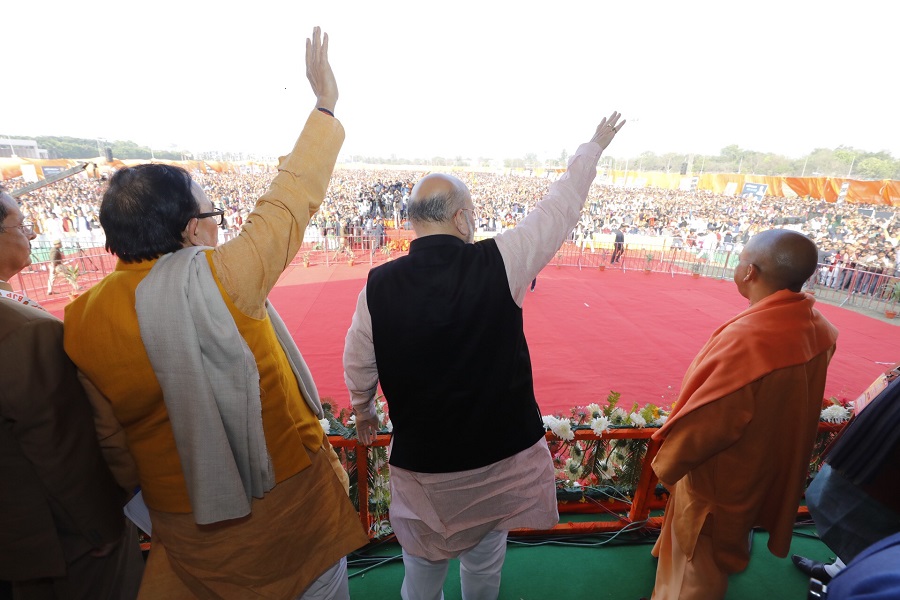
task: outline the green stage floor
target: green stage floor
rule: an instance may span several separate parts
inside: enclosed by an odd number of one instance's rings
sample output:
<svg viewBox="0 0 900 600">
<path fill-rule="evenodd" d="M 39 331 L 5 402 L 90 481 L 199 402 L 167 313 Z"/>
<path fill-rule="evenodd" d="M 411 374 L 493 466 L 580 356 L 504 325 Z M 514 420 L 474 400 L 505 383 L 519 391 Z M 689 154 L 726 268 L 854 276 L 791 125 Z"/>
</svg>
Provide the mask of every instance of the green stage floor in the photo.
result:
<svg viewBox="0 0 900 600">
<path fill-rule="evenodd" d="M 570 538 L 547 541 L 523 538 L 510 538 L 499 599 L 504 600 L 605 600 L 634 600 L 651 595 L 655 573 L 655 559 L 650 556 L 653 538 L 630 533 L 613 539 L 609 536 Z M 731 578 L 727 600 L 802 600 L 807 597 L 808 579 L 794 567 L 789 557 L 782 559 L 771 555 L 766 546 L 769 535 L 765 532 L 754 532 L 750 565 L 747 570 Z M 403 570 L 399 545 L 388 543 L 370 547 L 365 553 L 350 557 L 350 589 L 352 598 L 362 600 L 395 600 L 400 597 Z M 790 552 L 829 562 L 832 557 L 827 547 L 817 538 L 813 527 L 797 525 Z M 446 600 L 461 599 L 458 561 L 452 561 L 444 588 Z"/>
</svg>

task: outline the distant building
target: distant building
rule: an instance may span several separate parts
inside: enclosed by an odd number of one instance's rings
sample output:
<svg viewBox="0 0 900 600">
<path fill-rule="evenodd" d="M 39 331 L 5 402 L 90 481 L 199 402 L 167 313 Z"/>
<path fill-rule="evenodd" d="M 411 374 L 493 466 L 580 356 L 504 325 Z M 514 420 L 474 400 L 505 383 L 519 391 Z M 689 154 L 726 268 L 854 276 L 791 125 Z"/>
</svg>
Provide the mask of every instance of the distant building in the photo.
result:
<svg viewBox="0 0 900 600">
<path fill-rule="evenodd" d="M 17 156 L 22 158 L 37 159 L 49 159 L 49 155 L 47 150 L 39 148 L 36 140 L 29 140 L 2 138 L 0 141 L 0 157 L 8 157 Z"/>
</svg>

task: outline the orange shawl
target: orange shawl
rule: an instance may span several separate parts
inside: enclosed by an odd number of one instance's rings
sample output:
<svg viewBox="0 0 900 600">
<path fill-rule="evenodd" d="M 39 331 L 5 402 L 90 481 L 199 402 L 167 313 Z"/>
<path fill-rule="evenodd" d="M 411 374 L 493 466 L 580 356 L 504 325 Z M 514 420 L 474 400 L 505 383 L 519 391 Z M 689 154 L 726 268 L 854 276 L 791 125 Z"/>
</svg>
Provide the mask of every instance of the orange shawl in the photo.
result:
<svg viewBox="0 0 900 600">
<path fill-rule="evenodd" d="M 839 332 L 813 307 L 815 300 L 811 295 L 782 290 L 763 299 L 725 323 L 715 331 L 687 369 L 677 401 L 666 423 L 652 437 L 658 440 L 664 439 L 673 423 L 682 415 L 725 396 L 775 370 L 806 363 L 835 344 Z"/>
</svg>

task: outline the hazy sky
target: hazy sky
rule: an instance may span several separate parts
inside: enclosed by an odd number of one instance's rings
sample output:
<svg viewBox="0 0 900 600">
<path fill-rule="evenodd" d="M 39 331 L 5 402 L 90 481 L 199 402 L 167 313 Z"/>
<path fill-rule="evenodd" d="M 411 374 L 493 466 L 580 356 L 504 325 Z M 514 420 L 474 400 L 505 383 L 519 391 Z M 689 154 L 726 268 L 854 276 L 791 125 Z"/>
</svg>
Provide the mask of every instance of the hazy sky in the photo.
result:
<svg viewBox="0 0 900 600">
<path fill-rule="evenodd" d="M 615 109 L 630 121 L 607 153 L 619 157 L 637 156 L 641 151 L 716 154 L 726 145 L 800 158 L 815 148 L 845 145 L 868 151 L 886 150 L 900 159 L 897 63 L 900 45 L 894 31 L 900 15 L 900 3 L 890 0 L 756 0 L 751 2 L 645 0 L 552 2 L 451 0 L 442 2 L 317 0 L 92 2 L 10 0 L 4 3 L 2 33 L 5 83 L 0 102 L 0 135 L 52 135 L 130 140 L 159 149 L 230 150 L 277 155 L 287 153 L 315 101 L 304 75 L 305 39 L 318 24 L 331 36 L 330 56 L 341 94 L 336 110 L 348 133 L 342 153 L 402 157 L 556 157 L 590 138 L 598 121 Z"/>
</svg>

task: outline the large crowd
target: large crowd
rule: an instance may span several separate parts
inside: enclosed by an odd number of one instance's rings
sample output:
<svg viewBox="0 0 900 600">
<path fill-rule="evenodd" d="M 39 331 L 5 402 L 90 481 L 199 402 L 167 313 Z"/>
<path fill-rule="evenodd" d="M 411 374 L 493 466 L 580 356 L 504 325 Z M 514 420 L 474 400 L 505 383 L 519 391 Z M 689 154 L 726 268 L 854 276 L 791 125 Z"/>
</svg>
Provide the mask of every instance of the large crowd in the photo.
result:
<svg viewBox="0 0 900 600">
<path fill-rule="evenodd" d="M 377 400 L 380 387 L 391 420 L 389 525 L 403 552 L 402 598 L 441 599 L 451 559 L 458 559 L 463 597 L 498 599 L 509 531 L 548 532 L 559 523 L 556 469 L 538 404 L 522 313 L 524 299 L 567 235 L 584 246 L 614 232 L 615 258 L 627 243 L 695 247 L 701 256 L 730 243 L 734 285 L 749 306 L 716 329 L 685 372 L 676 402 L 651 436 L 657 452 L 650 466 L 668 495 L 656 545 L 653 600 L 724 600 L 731 575 L 747 569 L 753 530 L 766 529 L 770 553 L 787 557 L 820 426 L 827 374 L 839 333 L 802 289 L 819 273 L 826 284 L 870 294 L 898 262 L 898 210 L 833 204 L 806 199 L 738 198 L 701 192 L 592 185 L 601 156 L 626 122 L 616 110 L 601 120 L 589 142 L 579 146 L 563 179 L 493 174 L 334 170 L 345 133 L 335 114 L 338 87 L 328 59 L 328 38 L 317 26 L 306 41 L 305 72 L 316 100 L 296 144 L 276 173 L 189 174 L 168 164 L 143 164 L 117 171 L 106 182 L 79 176 L 15 199 L 0 186 L 0 441 L 0 475 L 8 484 L 0 498 L 0 597 L 288 598 L 350 600 L 348 556 L 371 542 L 363 491 L 353 505 L 350 476 L 327 436 L 333 425 L 291 331 L 267 298 L 310 236 L 335 241 L 362 234 L 383 242 L 391 228 L 414 228 L 408 255 L 370 270 L 347 330 L 341 364 L 352 407 L 356 455 L 365 458 L 386 425 Z M 806 503 L 822 540 L 848 566 L 828 584 L 831 599 L 856 598 L 874 586 L 880 597 L 898 597 L 900 548 L 895 466 L 900 444 L 896 396 L 879 394 L 844 432 L 806 492 Z M 63 322 L 11 284 L 32 260 L 37 237 L 55 273 L 64 262 L 61 247 L 102 244 L 118 261 L 115 269 L 67 305 Z M 609 411 L 590 404 L 583 416 L 598 437 L 610 427 L 616 401 L 610 396 Z M 824 564 L 796 555 L 793 562 L 817 584 L 831 576 Z M 650 479 L 623 474 L 612 488 L 637 499 Z M 620 530 L 657 527 L 633 509 Z M 145 562 L 138 543 L 137 520 L 153 542 Z M 609 470 L 608 452 L 594 455 L 591 476 Z M 628 422 L 640 428 L 656 416 L 633 413 Z M 460 430 L 479 443 L 457 445 Z M 559 437 L 574 442 L 571 422 Z"/>
<path fill-rule="evenodd" d="M 830 273 L 851 268 L 879 273 L 897 274 L 900 250 L 900 207 L 837 203 L 801 198 L 744 198 L 707 192 L 594 185 L 571 239 L 585 244 L 625 226 L 627 235 L 671 237 L 675 247 L 704 246 L 708 251 L 711 244 L 745 243 L 755 232 L 774 227 L 786 227 L 806 234 L 818 244 L 822 261 L 829 269 L 821 282 L 837 286 L 842 281 Z M 310 223 L 309 239 L 336 238 L 350 234 L 383 237 L 386 229 L 407 227 L 407 204 L 413 184 L 425 174 L 419 171 L 340 169 L 334 171 L 323 206 Z M 74 176 L 24 195 L 24 216 L 35 224 L 39 241 L 47 245 L 58 239 L 85 244 L 95 243 L 102 238 L 98 216 L 99 204 L 105 181 Z M 551 178 L 476 172 L 456 173 L 470 188 L 477 211 L 476 224 L 481 234 L 492 234 L 512 227 L 528 214 L 547 191 Z M 264 193 L 273 175 L 269 173 L 193 173 L 214 203 L 226 210 L 223 235 L 226 240 L 238 232 L 258 198 Z M 15 190 L 15 180 L 6 184 Z"/>
</svg>

